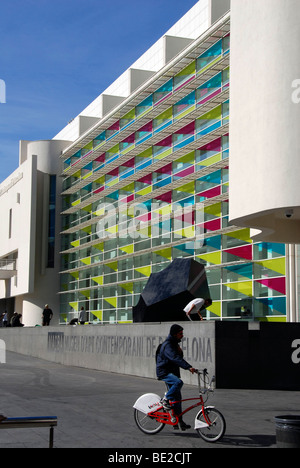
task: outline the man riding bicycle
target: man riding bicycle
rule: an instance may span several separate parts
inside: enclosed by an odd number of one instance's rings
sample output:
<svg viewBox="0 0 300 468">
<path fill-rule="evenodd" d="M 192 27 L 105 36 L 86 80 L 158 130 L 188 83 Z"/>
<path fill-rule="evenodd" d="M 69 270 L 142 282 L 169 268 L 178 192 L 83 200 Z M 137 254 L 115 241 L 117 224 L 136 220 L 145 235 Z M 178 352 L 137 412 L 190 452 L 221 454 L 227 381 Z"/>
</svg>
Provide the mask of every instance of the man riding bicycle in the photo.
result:
<svg viewBox="0 0 300 468">
<path fill-rule="evenodd" d="M 156 370 L 157 376 L 159 380 L 163 380 L 168 386 L 168 390 L 161 402 L 166 411 L 171 409 L 170 401 L 181 400 L 181 389 L 183 385 L 183 381 L 180 378 L 180 368 L 188 370 L 193 374 L 196 370 L 186 361 L 183 358 L 183 352 L 179 345 L 183 337 L 183 328 L 179 325 L 175 324 L 170 327 L 170 332 L 166 340 L 163 342 L 157 355 Z M 179 402 L 174 405 L 174 412 L 178 415 L 182 413 L 181 402 Z M 192 426 L 187 425 L 180 417 L 179 420 L 180 428 L 184 430 L 188 429 Z M 179 429 L 175 425 L 173 429 Z"/>
</svg>

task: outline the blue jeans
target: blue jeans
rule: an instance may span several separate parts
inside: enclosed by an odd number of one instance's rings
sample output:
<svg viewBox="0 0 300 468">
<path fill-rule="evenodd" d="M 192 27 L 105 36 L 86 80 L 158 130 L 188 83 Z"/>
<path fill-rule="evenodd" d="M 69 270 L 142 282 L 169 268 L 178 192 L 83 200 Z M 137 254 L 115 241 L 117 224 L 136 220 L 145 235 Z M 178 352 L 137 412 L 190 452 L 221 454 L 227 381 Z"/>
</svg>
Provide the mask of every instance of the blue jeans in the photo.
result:
<svg viewBox="0 0 300 468">
<path fill-rule="evenodd" d="M 165 377 L 160 380 L 162 380 L 167 384 L 168 388 L 168 390 L 165 396 L 165 398 L 171 401 L 181 400 L 182 399 L 181 394 L 181 389 L 183 385 L 183 381 L 178 377 L 171 373 Z M 174 404 L 174 410 L 177 415 L 181 413 L 182 411 L 182 407 L 181 402 Z"/>
</svg>

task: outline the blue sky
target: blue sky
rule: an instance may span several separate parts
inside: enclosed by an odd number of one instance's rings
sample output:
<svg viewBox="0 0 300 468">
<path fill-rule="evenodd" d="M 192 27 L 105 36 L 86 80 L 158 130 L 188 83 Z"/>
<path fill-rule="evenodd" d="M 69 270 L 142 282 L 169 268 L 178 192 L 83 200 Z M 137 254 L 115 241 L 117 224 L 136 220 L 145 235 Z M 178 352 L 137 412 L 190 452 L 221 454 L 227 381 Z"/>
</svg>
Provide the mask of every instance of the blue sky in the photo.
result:
<svg viewBox="0 0 300 468">
<path fill-rule="evenodd" d="M 19 140 L 28 140 L 51 139 L 134 62 L 198 1 L 196 0 L 66 0 L 0 0 L 0 80 L 4 80 L 6 87 L 6 103 L 0 103 L 0 183 L 18 167 Z"/>
</svg>

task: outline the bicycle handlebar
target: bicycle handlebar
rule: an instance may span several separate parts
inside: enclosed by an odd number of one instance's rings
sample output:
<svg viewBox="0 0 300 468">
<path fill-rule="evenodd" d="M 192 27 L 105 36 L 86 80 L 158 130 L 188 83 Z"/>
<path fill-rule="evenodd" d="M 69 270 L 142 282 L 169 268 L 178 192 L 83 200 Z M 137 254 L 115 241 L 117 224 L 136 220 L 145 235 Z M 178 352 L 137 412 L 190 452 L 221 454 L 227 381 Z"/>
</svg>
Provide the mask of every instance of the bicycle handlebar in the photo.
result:
<svg viewBox="0 0 300 468">
<path fill-rule="evenodd" d="M 205 393 L 210 391 L 213 392 L 212 384 L 213 385 L 215 381 L 215 376 L 212 377 L 210 381 L 210 382 L 205 379 L 208 374 L 208 372 L 206 368 L 202 370 L 204 371 L 199 371 L 199 369 L 195 369 L 195 372 L 198 376 L 198 382 L 199 390 L 201 393 Z M 204 388 L 201 389 L 200 380 L 200 376 L 203 375 L 203 378 Z"/>
<path fill-rule="evenodd" d="M 203 374 L 204 376 L 208 374 L 208 372 L 206 368 L 204 369 L 203 370 L 203 371 L 198 370 L 200 369 L 195 369 L 195 373 L 199 375 Z"/>
</svg>

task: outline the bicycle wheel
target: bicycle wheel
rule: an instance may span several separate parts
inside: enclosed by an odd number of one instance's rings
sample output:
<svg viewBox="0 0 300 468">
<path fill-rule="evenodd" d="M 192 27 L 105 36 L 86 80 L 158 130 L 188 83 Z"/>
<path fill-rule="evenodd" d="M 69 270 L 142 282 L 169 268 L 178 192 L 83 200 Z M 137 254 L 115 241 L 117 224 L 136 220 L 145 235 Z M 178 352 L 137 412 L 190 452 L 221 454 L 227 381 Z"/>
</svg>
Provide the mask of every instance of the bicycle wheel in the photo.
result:
<svg viewBox="0 0 300 468">
<path fill-rule="evenodd" d="M 201 410 L 196 417 L 196 419 L 204 423 L 207 423 L 207 421 L 210 421 L 210 425 L 206 427 L 197 428 L 196 430 L 198 434 L 201 438 L 207 442 L 211 442 L 212 443 L 217 441 L 221 439 L 225 432 L 226 428 L 226 424 L 225 419 L 221 413 L 217 409 L 213 408 L 204 408 L 205 416 Z"/>
<path fill-rule="evenodd" d="M 157 421 L 154 417 L 151 417 L 135 408 L 134 410 L 134 418 L 137 425 L 139 429 L 143 432 L 147 434 L 153 435 L 158 433 L 164 428 L 165 424 Z"/>
</svg>

